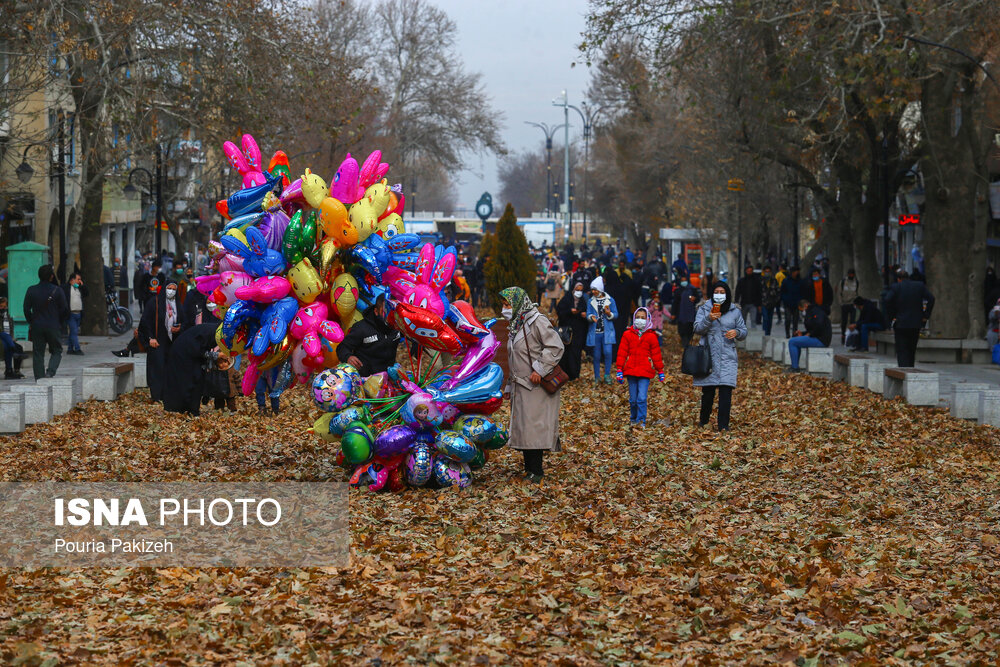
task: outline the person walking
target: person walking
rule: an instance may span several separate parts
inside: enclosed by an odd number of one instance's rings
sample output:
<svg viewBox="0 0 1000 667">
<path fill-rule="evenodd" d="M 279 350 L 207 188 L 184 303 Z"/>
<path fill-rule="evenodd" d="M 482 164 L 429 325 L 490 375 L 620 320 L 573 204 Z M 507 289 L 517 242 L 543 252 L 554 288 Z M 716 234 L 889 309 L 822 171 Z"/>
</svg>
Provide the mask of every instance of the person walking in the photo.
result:
<svg viewBox="0 0 1000 667">
<path fill-rule="evenodd" d="M 578 282 L 573 286 L 573 290 L 565 294 L 557 305 L 558 325 L 569 329 L 573 333 L 569 345 L 565 349 L 560 365 L 571 381 L 579 378 L 582 364 L 582 353 L 586 340 L 588 328 L 587 311 L 587 301 L 585 297 L 583 284 Z"/>
<path fill-rule="evenodd" d="M 799 317 L 798 302 L 803 298 L 803 287 L 798 266 L 792 266 L 781 284 L 781 300 L 785 316 L 785 330 L 786 338 L 791 338 L 793 332 L 799 329 Z"/>
<path fill-rule="evenodd" d="M 163 401 L 165 376 L 168 356 L 174 340 L 181 331 L 181 316 L 176 299 L 176 282 L 169 278 L 164 289 L 150 298 L 146 305 L 137 330 L 139 341 L 147 351 L 147 382 L 152 402 Z"/>
<path fill-rule="evenodd" d="M 832 340 L 832 325 L 826 312 L 820 305 L 811 304 L 807 299 L 801 299 L 799 305 L 799 311 L 802 318 L 804 331 L 797 331 L 795 336 L 788 340 L 791 367 L 788 372 L 800 372 L 799 361 L 802 348 L 823 347 L 829 347 Z"/>
<path fill-rule="evenodd" d="M 703 338 L 710 351 L 712 362 L 712 372 L 707 376 L 694 379 L 694 386 L 702 388 L 701 406 L 698 424 L 703 427 L 708 424 L 716 394 L 718 392 L 718 428 L 719 432 L 729 430 L 733 388 L 737 385 L 738 361 L 736 342 L 746 339 L 748 333 L 747 326 L 739 309 L 733 307 L 729 286 L 721 281 L 713 287 L 712 298 L 698 308 L 693 331 Z"/>
<path fill-rule="evenodd" d="M 542 315 L 524 290 L 518 287 L 509 287 L 500 291 L 502 315 L 509 323 L 508 356 L 510 373 L 503 397 L 510 400 L 509 446 L 523 453 L 526 482 L 540 483 L 543 476 L 543 452 L 560 452 L 559 423 L 560 392 L 550 394 L 540 386 L 542 379 L 554 369 L 564 352 L 563 343 L 548 318 Z"/>
<path fill-rule="evenodd" d="M 898 367 L 914 367 L 915 357 L 920 331 L 930 318 L 935 301 L 934 297 L 923 282 L 911 280 L 903 269 L 896 274 L 896 282 L 889 290 L 886 300 L 886 314 L 894 331 Z"/>
<path fill-rule="evenodd" d="M 781 301 L 780 290 L 780 284 L 776 278 L 772 273 L 770 266 L 765 265 L 761 274 L 762 314 L 762 324 L 765 335 L 770 337 L 775 314 L 776 310 L 780 316 L 780 305 Z"/>
<path fill-rule="evenodd" d="M 837 286 L 836 295 L 840 303 L 841 319 L 841 343 L 843 344 L 850 326 L 854 324 L 857 312 L 854 301 L 859 295 L 860 285 L 854 269 L 850 268 Z"/>
<path fill-rule="evenodd" d="M 614 360 L 613 355 L 613 347 L 618 338 L 615 330 L 614 323 L 619 314 L 618 306 L 613 298 L 604 291 L 604 278 L 598 277 L 591 282 L 591 298 L 587 305 L 586 315 L 589 325 L 585 345 L 592 348 L 595 384 L 602 383 L 601 364 L 603 358 L 604 365 L 603 383 L 611 384 L 611 368 Z"/>
<path fill-rule="evenodd" d="M 563 297 L 562 278 L 561 273 L 556 263 L 552 262 L 546 273 L 545 282 L 545 291 L 544 296 L 546 305 L 548 306 L 547 311 L 550 313 L 555 312 L 558 302 Z"/>
<path fill-rule="evenodd" d="M 750 328 L 754 328 L 758 312 L 762 305 L 762 285 L 761 278 L 757 276 L 752 266 L 745 266 L 744 274 L 737 282 L 735 293 L 735 300 L 740 305 L 744 320 Z"/>
<path fill-rule="evenodd" d="M 69 308 L 68 328 L 69 332 L 67 344 L 67 355 L 83 355 L 79 340 L 79 333 L 82 320 L 83 302 L 89 296 L 89 291 L 82 281 L 81 273 L 73 271 L 67 283 L 62 286 Z"/>
<path fill-rule="evenodd" d="M 69 311 L 64 292 L 57 284 L 53 266 L 46 264 L 38 268 L 39 282 L 28 288 L 24 296 L 23 307 L 24 316 L 29 325 L 29 339 L 32 343 L 33 351 L 33 371 L 35 380 L 45 377 L 54 377 L 61 361 L 62 349 L 60 338 L 61 323 L 69 317 Z M 47 345 L 50 357 L 47 369 L 46 369 L 44 356 Z"/>
<path fill-rule="evenodd" d="M 657 376 L 661 383 L 665 381 L 665 377 L 659 338 L 652 326 L 648 310 L 644 307 L 640 307 L 634 312 L 632 324 L 623 334 L 616 361 L 616 379 L 620 385 L 627 380 L 629 391 L 630 425 L 645 429 L 647 414 L 647 397 L 649 384 L 652 377 Z"/>
<path fill-rule="evenodd" d="M 674 290 L 671 313 L 677 325 L 682 349 L 688 346 L 694 334 L 694 326 L 697 310 L 697 303 L 700 298 L 700 291 L 691 285 L 687 278 L 682 278 L 678 289 Z"/>
</svg>

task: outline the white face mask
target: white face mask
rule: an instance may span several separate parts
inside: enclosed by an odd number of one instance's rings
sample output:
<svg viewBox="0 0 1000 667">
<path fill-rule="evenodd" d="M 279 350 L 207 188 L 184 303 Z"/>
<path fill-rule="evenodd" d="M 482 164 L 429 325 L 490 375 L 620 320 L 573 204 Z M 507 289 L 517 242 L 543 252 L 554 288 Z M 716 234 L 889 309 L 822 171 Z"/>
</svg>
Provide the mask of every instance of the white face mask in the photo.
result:
<svg viewBox="0 0 1000 667">
<path fill-rule="evenodd" d="M 721 304 L 725 302 L 726 298 L 726 294 L 713 294 L 713 302 L 717 304 Z"/>
<path fill-rule="evenodd" d="M 583 293 L 582 291 L 578 290 L 573 292 L 573 294 L 574 298 L 578 299 L 582 297 Z"/>
<path fill-rule="evenodd" d="M 172 300 L 175 298 L 176 292 L 178 290 L 169 288 L 165 290 L 166 297 L 168 300 Z"/>
<path fill-rule="evenodd" d="M 638 318 L 634 320 L 634 325 L 636 328 L 641 330 L 645 328 L 647 324 L 647 320 L 645 319 Z"/>
<path fill-rule="evenodd" d="M 501 309 L 501 314 L 504 319 L 509 320 L 512 318 L 513 313 L 512 308 L 506 307 Z"/>
</svg>

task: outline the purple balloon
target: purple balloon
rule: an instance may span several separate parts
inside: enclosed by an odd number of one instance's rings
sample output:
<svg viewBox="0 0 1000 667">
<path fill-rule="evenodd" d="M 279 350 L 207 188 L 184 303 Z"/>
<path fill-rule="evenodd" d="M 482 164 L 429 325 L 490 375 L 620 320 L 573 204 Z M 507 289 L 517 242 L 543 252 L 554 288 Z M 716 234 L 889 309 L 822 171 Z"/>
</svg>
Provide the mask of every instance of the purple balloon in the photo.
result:
<svg viewBox="0 0 1000 667">
<path fill-rule="evenodd" d="M 450 390 L 473 378 L 491 363 L 501 344 L 491 330 L 473 346 L 468 349 L 459 367 L 451 378 L 441 386 L 443 390 Z"/>
<path fill-rule="evenodd" d="M 257 226 L 264 234 L 267 245 L 269 249 L 280 251 L 284 234 L 290 221 L 289 217 L 284 211 L 279 209 L 266 215 L 264 220 Z"/>
<path fill-rule="evenodd" d="M 390 458 L 404 453 L 408 451 L 415 441 L 417 433 L 414 429 L 406 425 L 397 425 L 382 431 L 376 438 L 374 445 L 374 452 L 377 457 Z"/>
</svg>

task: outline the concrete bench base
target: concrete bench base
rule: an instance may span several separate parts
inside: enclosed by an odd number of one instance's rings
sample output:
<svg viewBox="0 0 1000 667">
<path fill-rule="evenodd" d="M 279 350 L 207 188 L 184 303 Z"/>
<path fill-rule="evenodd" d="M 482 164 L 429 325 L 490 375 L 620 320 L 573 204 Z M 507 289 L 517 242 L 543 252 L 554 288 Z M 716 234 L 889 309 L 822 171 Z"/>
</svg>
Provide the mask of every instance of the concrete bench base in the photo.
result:
<svg viewBox="0 0 1000 667">
<path fill-rule="evenodd" d="M 53 378 L 42 378 L 36 381 L 37 386 L 52 386 L 53 410 L 55 415 L 61 415 L 69 412 L 80 402 L 82 393 L 81 386 L 81 379 L 77 377 L 57 377 Z"/>
<path fill-rule="evenodd" d="M 750 330 L 744 342 L 746 351 L 751 352 L 760 352 L 763 350 L 764 336 L 763 331 L 759 330 Z"/>
<path fill-rule="evenodd" d="M 53 387 L 46 385 L 26 385 L 22 384 L 12 386 L 9 392 L 24 394 L 24 422 L 28 424 L 45 423 L 51 420 L 54 414 L 53 397 Z"/>
<path fill-rule="evenodd" d="M 98 364 L 82 369 L 82 396 L 86 401 L 91 398 L 104 401 L 114 401 L 118 395 L 131 392 L 135 388 L 134 375 L 134 366 L 131 362 L 109 363 Z"/>
<path fill-rule="evenodd" d="M 827 347 L 825 348 L 806 348 L 802 350 L 804 361 L 804 366 L 807 372 L 811 374 L 832 374 L 834 365 L 833 358 L 833 350 Z"/>
<path fill-rule="evenodd" d="M 977 418 L 980 424 L 984 424 L 996 427 L 1000 427 L 1000 390 L 994 390 L 988 389 L 978 394 L 978 409 Z"/>
<path fill-rule="evenodd" d="M 147 388 L 148 385 L 146 377 L 147 361 L 147 355 L 144 353 L 139 353 L 132 356 L 131 359 L 134 366 L 134 374 L 135 387 L 140 388 Z"/>
<path fill-rule="evenodd" d="M 866 388 L 870 391 L 882 395 L 884 386 L 884 373 L 885 369 L 892 367 L 892 363 L 878 359 L 872 359 L 865 364 L 866 374 Z"/>
<path fill-rule="evenodd" d="M 990 385 L 962 382 L 960 382 L 955 385 L 952 397 L 950 409 L 951 416 L 960 419 L 976 420 L 979 416 L 980 393 L 990 389 Z"/>
<path fill-rule="evenodd" d="M 25 394 L 18 392 L 4 392 L 0 394 L 0 433 L 7 434 L 14 434 L 23 432 L 25 428 Z"/>
<path fill-rule="evenodd" d="M 867 376 L 866 363 L 872 359 L 862 355 L 834 355 L 833 360 L 833 368 L 832 377 L 834 381 L 843 381 L 852 386 L 865 388 L 867 383 Z"/>
<path fill-rule="evenodd" d="M 883 398 L 890 399 L 899 396 L 903 397 L 909 404 L 919 406 L 937 406 L 939 399 L 939 373 L 917 369 L 888 367 L 884 370 L 883 391 Z"/>
</svg>

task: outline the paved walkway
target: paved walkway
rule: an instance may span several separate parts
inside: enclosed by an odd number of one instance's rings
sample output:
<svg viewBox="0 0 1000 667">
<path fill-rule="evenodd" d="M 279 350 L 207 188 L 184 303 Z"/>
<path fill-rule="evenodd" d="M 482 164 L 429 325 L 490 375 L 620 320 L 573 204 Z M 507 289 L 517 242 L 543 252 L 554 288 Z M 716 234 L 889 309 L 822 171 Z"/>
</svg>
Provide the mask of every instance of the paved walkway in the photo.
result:
<svg viewBox="0 0 1000 667">
<path fill-rule="evenodd" d="M 939 373 L 939 404 L 943 407 L 949 407 L 955 384 L 962 382 L 991 384 L 1000 389 L 1000 365 L 990 364 L 959 364 L 920 362 L 917 367 Z M 834 325 L 834 336 L 832 348 L 835 354 L 850 353 L 840 342 L 839 325 Z M 784 324 L 772 326 L 772 337 L 785 338 Z M 873 346 L 868 354 L 874 358 L 884 359 L 895 365 L 895 358 L 878 354 Z M 761 326 L 756 328 L 762 330 Z"/>
</svg>

